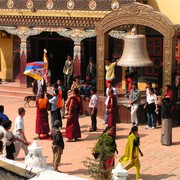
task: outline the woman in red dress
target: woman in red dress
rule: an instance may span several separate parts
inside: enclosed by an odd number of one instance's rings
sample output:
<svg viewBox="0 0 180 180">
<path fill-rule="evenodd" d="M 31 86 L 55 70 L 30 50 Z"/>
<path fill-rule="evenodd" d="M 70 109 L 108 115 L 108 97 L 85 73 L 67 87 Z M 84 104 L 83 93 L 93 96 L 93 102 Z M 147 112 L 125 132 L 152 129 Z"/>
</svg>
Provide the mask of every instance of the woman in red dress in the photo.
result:
<svg viewBox="0 0 180 180">
<path fill-rule="evenodd" d="M 174 121 L 173 118 L 174 105 L 174 101 L 172 89 L 170 85 L 166 85 L 164 89 L 165 91 L 162 96 L 162 116 L 161 114 L 162 120 L 162 126 L 161 141 L 162 145 L 166 145 L 168 146 L 172 144 L 172 122 Z"/>
<path fill-rule="evenodd" d="M 170 98 L 171 102 L 173 99 L 173 94 L 172 89 L 170 85 L 166 85 L 164 88 L 164 90 L 165 90 L 163 94 L 163 98 Z"/>
<path fill-rule="evenodd" d="M 171 113 L 172 114 L 174 110 L 175 106 L 174 105 L 174 97 L 173 93 L 172 88 L 170 85 L 166 85 L 164 88 L 164 92 L 162 96 L 162 99 L 169 101 L 169 103 L 171 103 L 172 104 Z"/>
<path fill-rule="evenodd" d="M 35 131 L 38 135 L 39 136 L 35 139 L 41 139 L 40 135 L 44 135 L 48 136 L 49 131 L 50 131 L 49 127 L 48 116 L 48 100 L 44 98 L 44 94 L 40 94 L 40 97 L 37 99 L 36 104 L 37 109 L 36 114 L 36 129 Z"/>
<path fill-rule="evenodd" d="M 107 108 L 108 110 L 108 126 L 111 127 L 115 127 L 113 130 L 113 134 L 115 138 L 116 136 L 116 120 L 118 116 L 118 109 L 117 102 L 117 98 L 114 94 L 113 89 L 109 89 L 108 93 L 109 95 L 109 99 Z"/>
<path fill-rule="evenodd" d="M 80 129 L 79 120 L 78 120 L 82 103 L 79 95 L 79 91 L 76 87 L 73 91 L 73 94 L 70 98 L 67 104 L 68 115 L 66 127 L 66 137 L 68 138 L 67 142 L 71 142 L 74 138 L 75 142 L 78 138 L 81 138 L 81 133 Z"/>
</svg>

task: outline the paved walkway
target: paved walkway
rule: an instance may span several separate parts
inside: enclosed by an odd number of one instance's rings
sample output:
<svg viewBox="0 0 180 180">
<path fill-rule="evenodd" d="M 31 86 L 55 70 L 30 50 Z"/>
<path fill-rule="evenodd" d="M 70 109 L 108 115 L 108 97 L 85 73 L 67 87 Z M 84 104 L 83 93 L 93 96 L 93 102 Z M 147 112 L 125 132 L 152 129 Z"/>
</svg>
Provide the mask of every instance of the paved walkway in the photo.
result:
<svg viewBox="0 0 180 180">
<path fill-rule="evenodd" d="M 173 127 L 173 144 L 170 146 L 162 146 L 160 142 L 161 131 L 161 127 L 157 127 L 156 129 L 152 129 L 146 130 L 144 125 L 139 125 L 139 131 L 141 138 L 141 149 L 144 153 L 144 157 L 140 157 L 141 165 L 141 178 L 145 180 L 162 180 L 166 179 L 171 180 L 180 180 L 180 127 Z M 98 119 L 98 131 L 93 133 L 88 132 L 90 124 L 90 117 L 80 116 L 80 122 L 82 135 L 82 139 L 77 142 L 66 142 L 66 138 L 64 138 L 65 144 L 65 149 L 62 158 L 61 165 L 59 168 L 62 172 L 84 178 L 91 179 L 85 167 L 83 166 L 82 161 L 87 157 L 91 157 L 91 150 L 94 146 L 96 142 L 98 137 L 101 133 L 105 127 L 102 119 Z M 3 104 L 5 107 L 5 112 L 13 122 L 14 126 L 14 121 L 17 115 L 17 108 L 24 105 L 23 98 L 14 98 L 0 97 L 0 104 Z M 116 165 L 118 162 L 119 157 L 123 155 L 124 149 L 126 144 L 127 136 L 129 133 L 131 126 L 130 124 L 117 124 L 117 144 L 119 153 L 116 157 Z M 32 108 L 26 108 L 26 114 L 24 118 L 25 122 L 25 130 L 27 138 L 29 141 L 33 142 L 33 138 L 37 136 L 35 133 L 35 119 L 36 107 Z M 43 148 L 42 152 L 46 159 L 47 164 L 51 165 L 52 158 L 51 145 L 51 140 L 39 140 L 38 143 Z M 133 168 L 129 170 L 128 180 L 131 180 L 135 179 L 135 169 Z M 22 162 L 23 155 L 24 157 L 22 150 L 17 160 Z M 66 118 L 63 121 L 63 128 L 66 124 Z M 65 132 L 64 127 L 61 132 Z"/>
</svg>

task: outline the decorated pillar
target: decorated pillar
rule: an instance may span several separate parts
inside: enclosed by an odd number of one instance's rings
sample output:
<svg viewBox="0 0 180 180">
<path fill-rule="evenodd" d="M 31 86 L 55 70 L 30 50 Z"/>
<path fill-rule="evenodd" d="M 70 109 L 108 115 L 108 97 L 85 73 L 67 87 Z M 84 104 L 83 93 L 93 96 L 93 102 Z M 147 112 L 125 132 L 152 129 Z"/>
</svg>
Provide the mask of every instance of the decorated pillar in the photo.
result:
<svg viewBox="0 0 180 180">
<path fill-rule="evenodd" d="M 74 44 L 74 75 L 80 76 L 81 74 L 81 42 L 79 41 L 75 41 Z"/>
<path fill-rule="evenodd" d="M 20 50 L 20 62 L 21 60 L 20 67 L 20 87 L 27 87 L 27 76 L 25 75 L 24 74 L 25 67 L 27 63 L 27 37 L 23 37 L 25 36 L 21 37 Z"/>
<path fill-rule="evenodd" d="M 175 66 L 175 53 L 171 53 L 174 51 L 175 47 L 175 36 L 170 38 L 165 36 L 164 38 L 163 45 L 164 52 L 163 57 L 163 88 L 166 85 L 172 85 L 173 70 Z"/>
<path fill-rule="evenodd" d="M 20 61 L 21 59 L 20 72 L 20 87 L 26 88 L 27 86 L 27 76 L 23 74 L 25 69 L 25 66 L 27 62 L 27 59 L 25 53 L 23 52 Z"/>
<path fill-rule="evenodd" d="M 105 51 L 105 34 L 104 36 L 103 32 L 99 31 L 97 35 L 97 43 L 96 41 L 97 45 L 97 65 L 96 65 L 98 77 L 97 75 L 97 86 L 98 94 L 100 95 L 104 95 L 104 74 L 105 72 L 104 67 Z"/>
<path fill-rule="evenodd" d="M 24 53 L 27 57 L 27 35 L 26 37 L 24 36 L 19 38 L 21 39 L 20 47 L 20 55 L 21 57 L 23 53 L 24 51 Z"/>
</svg>

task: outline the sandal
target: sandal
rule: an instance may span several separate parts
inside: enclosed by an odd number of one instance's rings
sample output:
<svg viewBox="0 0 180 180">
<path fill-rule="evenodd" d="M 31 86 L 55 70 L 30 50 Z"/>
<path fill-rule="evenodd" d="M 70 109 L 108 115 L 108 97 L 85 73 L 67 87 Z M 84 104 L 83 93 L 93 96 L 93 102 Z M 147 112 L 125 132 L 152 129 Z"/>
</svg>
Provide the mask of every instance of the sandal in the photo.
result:
<svg viewBox="0 0 180 180">
<path fill-rule="evenodd" d="M 34 138 L 34 140 L 41 140 L 43 139 L 39 137 L 35 137 L 37 138 Z"/>
</svg>

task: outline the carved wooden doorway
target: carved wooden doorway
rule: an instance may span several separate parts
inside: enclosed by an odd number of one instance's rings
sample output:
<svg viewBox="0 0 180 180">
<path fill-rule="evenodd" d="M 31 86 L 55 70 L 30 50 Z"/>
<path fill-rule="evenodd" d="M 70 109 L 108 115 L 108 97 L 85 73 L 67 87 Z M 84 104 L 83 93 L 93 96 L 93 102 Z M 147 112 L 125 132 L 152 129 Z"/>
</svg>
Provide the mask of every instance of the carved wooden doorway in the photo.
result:
<svg viewBox="0 0 180 180">
<path fill-rule="evenodd" d="M 147 26 L 152 28 L 156 30 L 162 34 L 164 38 L 163 43 L 163 85 L 168 84 L 172 84 L 172 70 L 174 66 L 175 62 L 175 54 L 173 51 L 175 47 L 175 43 L 176 31 L 172 22 L 164 15 L 154 10 L 151 6 L 139 3 L 130 3 L 121 6 L 118 11 L 114 11 L 106 16 L 96 25 L 97 45 L 97 87 L 99 94 L 103 94 L 104 90 L 104 67 L 104 59 L 107 54 L 108 40 L 108 32 L 113 29 L 119 26 L 124 25 L 131 24 Z"/>
</svg>

